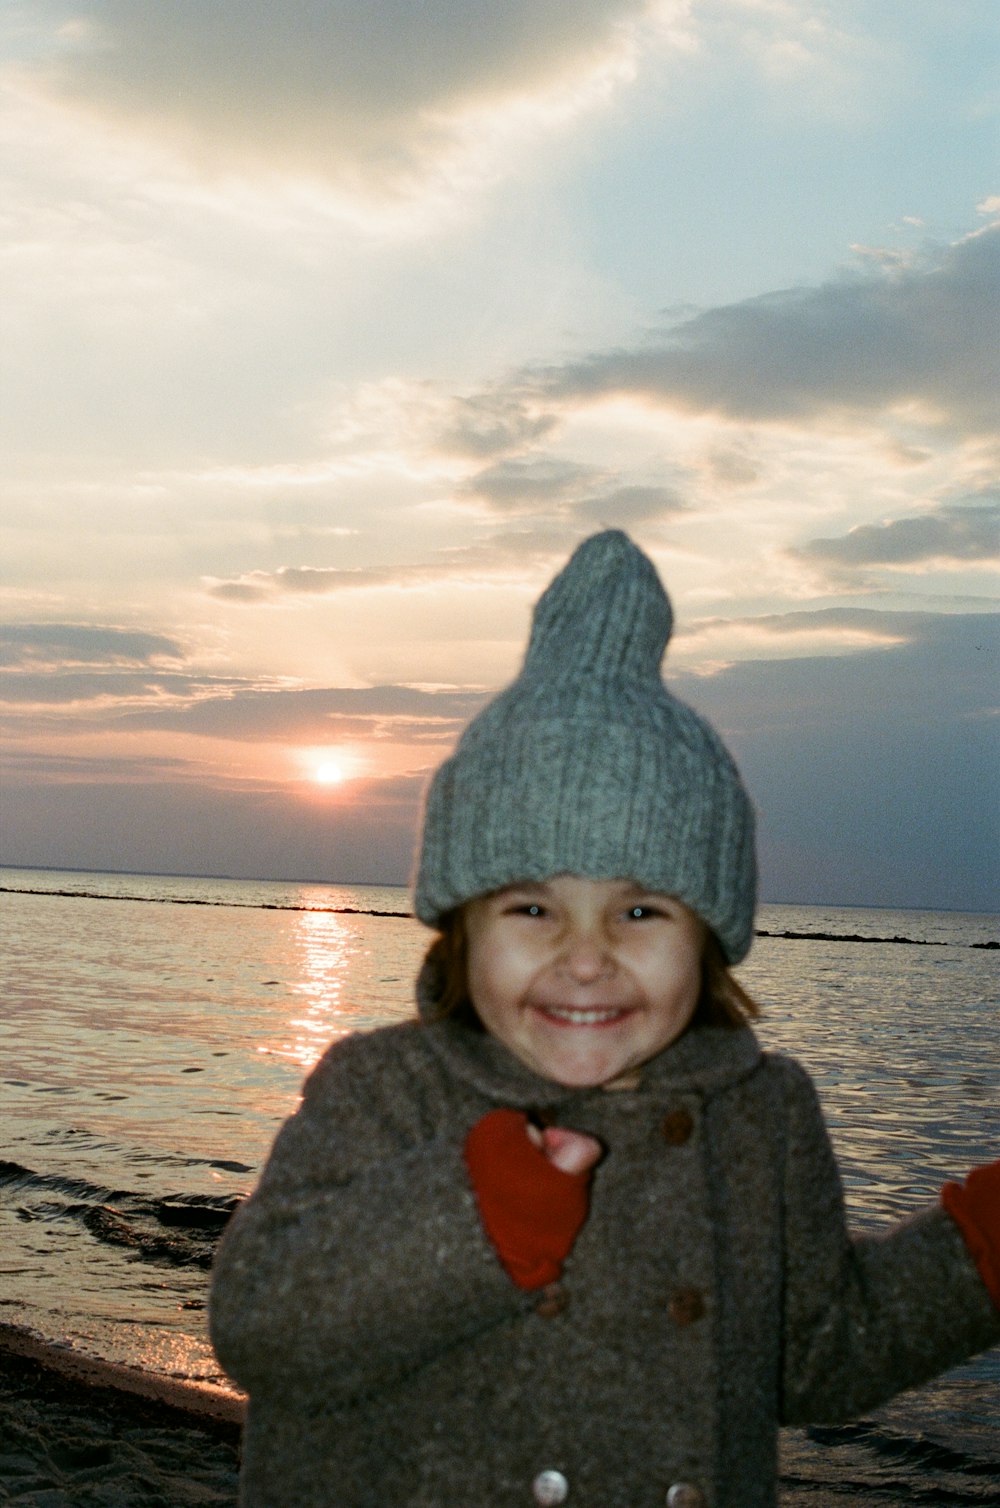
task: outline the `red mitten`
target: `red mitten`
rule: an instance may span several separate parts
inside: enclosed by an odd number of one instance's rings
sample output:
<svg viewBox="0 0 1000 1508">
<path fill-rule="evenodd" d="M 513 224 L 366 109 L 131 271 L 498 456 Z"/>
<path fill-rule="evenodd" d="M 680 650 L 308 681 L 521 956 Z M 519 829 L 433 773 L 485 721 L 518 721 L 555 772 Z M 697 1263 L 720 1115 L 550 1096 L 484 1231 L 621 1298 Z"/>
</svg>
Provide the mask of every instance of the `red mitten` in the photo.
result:
<svg viewBox="0 0 1000 1508">
<path fill-rule="evenodd" d="M 527 1134 L 527 1114 L 511 1109 L 489 1112 L 472 1127 L 465 1142 L 465 1159 L 479 1207 L 483 1225 L 508 1275 L 522 1289 L 535 1290 L 559 1279 L 562 1265 L 587 1215 L 590 1173 L 569 1174 L 556 1167 Z"/>
<path fill-rule="evenodd" d="M 941 1191 L 941 1204 L 958 1226 L 981 1277 L 996 1305 L 1000 1309 L 1000 1159 L 990 1164 L 975 1169 L 968 1174 L 963 1185 L 955 1182 L 946 1182 Z"/>
</svg>

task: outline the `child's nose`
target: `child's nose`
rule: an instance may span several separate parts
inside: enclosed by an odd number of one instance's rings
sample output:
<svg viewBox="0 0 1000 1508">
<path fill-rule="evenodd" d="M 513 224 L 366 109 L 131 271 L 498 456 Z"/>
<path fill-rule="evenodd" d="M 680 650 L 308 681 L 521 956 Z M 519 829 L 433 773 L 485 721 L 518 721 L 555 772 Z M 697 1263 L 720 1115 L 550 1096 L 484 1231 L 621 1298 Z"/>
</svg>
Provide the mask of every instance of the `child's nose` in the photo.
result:
<svg viewBox="0 0 1000 1508">
<path fill-rule="evenodd" d="M 562 959 L 563 966 L 574 980 L 581 983 L 593 982 L 607 974 L 613 966 L 611 955 L 605 941 L 597 931 L 580 929 L 575 931 L 567 938 Z"/>
</svg>

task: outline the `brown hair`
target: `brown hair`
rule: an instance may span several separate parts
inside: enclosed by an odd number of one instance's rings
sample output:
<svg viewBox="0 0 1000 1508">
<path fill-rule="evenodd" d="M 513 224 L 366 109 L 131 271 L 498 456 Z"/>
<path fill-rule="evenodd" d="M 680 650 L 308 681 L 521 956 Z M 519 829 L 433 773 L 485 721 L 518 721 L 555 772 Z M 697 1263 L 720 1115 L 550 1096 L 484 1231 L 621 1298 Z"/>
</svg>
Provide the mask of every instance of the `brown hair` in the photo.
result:
<svg viewBox="0 0 1000 1508">
<path fill-rule="evenodd" d="M 701 992 L 691 1023 L 734 1028 L 739 1027 L 760 1016 L 760 1008 L 735 977 L 726 961 L 720 944 L 715 934 L 709 930 L 706 934 L 701 970 Z"/>
<path fill-rule="evenodd" d="M 438 935 L 427 950 L 424 967 L 429 980 L 432 1003 L 429 1019 L 452 1019 L 480 1029 L 481 1024 L 468 992 L 466 959 L 467 941 L 462 908 L 455 908 L 442 919 Z M 701 968 L 701 992 L 691 1023 L 729 1028 L 737 1028 L 760 1016 L 760 1008 L 730 971 L 716 935 L 707 929 Z"/>
</svg>

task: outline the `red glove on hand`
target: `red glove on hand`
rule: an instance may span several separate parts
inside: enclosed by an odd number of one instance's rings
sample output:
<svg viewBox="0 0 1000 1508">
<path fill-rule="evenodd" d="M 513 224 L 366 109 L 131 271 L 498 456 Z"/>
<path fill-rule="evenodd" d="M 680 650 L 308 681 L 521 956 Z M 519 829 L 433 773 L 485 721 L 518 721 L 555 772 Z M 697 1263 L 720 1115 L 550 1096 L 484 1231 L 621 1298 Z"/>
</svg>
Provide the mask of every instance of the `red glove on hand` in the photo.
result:
<svg viewBox="0 0 1000 1508">
<path fill-rule="evenodd" d="M 587 1215 L 590 1171 L 571 1175 L 554 1165 L 544 1151 L 529 1139 L 527 1114 L 510 1108 L 489 1112 L 472 1127 L 465 1142 L 465 1159 L 479 1206 L 482 1223 L 507 1273 L 519 1288 L 536 1290 L 559 1279 L 561 1268 Z"/>
<path fill-rule="evenodd" d="M 970 1171 L 963 1185 L 956 1182 L 946 1182 L 941 1191 L 941 1201 L 944 1208 L 958 1226 L 983 1281 L 996 1305 L 1000 1309 L 1000 1160 Z"/>
</svg>

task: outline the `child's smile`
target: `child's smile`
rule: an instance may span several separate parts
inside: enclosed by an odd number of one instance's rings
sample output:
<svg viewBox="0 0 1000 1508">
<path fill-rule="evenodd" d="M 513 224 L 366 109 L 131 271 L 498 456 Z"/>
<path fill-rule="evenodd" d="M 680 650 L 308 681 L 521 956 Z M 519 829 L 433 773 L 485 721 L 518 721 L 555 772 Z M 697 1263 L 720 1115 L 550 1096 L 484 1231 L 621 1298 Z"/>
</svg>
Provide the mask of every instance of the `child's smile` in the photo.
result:
<svg viewBox="0 0 1000 1508">
<path fill-rule="evenodd" d="M 681 1034 L 692 1017 L 700 994 L 704 926 L 690 909 L 671 897 L 645 891 L 629 879 L 596 880 L 564 875 L 542 882 L 525 882 L 468 902 L 464 912 L 468 945 L 469 994 L 484 1026 L 533 1071 L 571 1087 L 603 1084 L 649 1060 Z"/>
<path fill-rule="evenodd" d="M 560 1007 L 550 1005 L 541 1008 L 545 1015 L 556 1022 L 564 1022 L 569 1025 L 600 1026 L 621 1020 L 625 1013 L 621 1008 L 596 1009 Z"/>
</svg>

